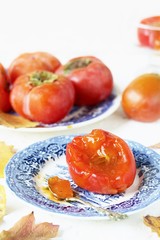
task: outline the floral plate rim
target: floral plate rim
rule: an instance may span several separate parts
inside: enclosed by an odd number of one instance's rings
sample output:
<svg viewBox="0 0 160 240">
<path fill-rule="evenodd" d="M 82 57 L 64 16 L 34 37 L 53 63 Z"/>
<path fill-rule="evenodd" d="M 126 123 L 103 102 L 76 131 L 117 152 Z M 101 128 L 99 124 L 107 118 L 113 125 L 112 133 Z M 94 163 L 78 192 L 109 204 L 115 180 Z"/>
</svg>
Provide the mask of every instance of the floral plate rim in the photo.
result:
<svg viewBox="0 0 160 240">
<path fill-rule="evenodd" d="M 115 84 L 111 95 L 104 101 L 103 101 L 96 106 L 92 107 L 79 107 L 75 108 L 75 110 L 67 115 L 61 122 L 53 124 L 40 124 L 40 125 L 36 127 L 24 128 L 26 127 L 18 128 L 11 128 L 1 125 L 0 126 L 1 129 L 8 129 L 12 131 L 21 132 L 33 132 L 37 133 L 42 132 L 53 132 L 69 130 L 75 129 L 95 123 L 111 115 L 117 110 L 120 105 L 121 97 L 121 92 L 119 87 Z"/>
<path fill-rule="evenodd" d="M 88 207 L 83 208 L 82 206 L 77 204 L 68 207 L 55 203 L 42 195 L 36 187 L 37 182 L 35 181 L 35 177 L 38 176 L 39 172 L 44 169 L 49 160 L 53 161 L 58 170 L 58 175 L 63 169 L 63 173 L 68 179 L 68 169 L 55 161 L 59 161 L 60 157 L 65 155 L 65 150 L 66 144 L 76 135 L 70 135 L 68 136 L 59 136 L 38 142 L 31 145 L 15 154 L 7 165 L 5 171 L 5 177 L 7 185 L 12 192 L 14 192 L 17 197 L 26 202 L 48 212 L 65 216 L 80 218 L 99 219 L 106 219 L 109 217 L 100 214 Z M 143 209 L 157 200 L 160 196 L 160 155 L 151 149 L 148 148 L 139 143 L 130 140 L 126 140 L 131 148 L 136 159 L 138 174 L 138 179 L 142 178 L 142 181 L 132 196 L 125 200 L 125 195 L 121 195 L 111 196 L 94 194 L 78 188 L 78 190 L 82 198 L 87 198 L 87 201 L 95 202 L 113 211 L 129 215 Z M 113 202 L 120 198 L 120 202 L 116 203 Z"/>
</svg>

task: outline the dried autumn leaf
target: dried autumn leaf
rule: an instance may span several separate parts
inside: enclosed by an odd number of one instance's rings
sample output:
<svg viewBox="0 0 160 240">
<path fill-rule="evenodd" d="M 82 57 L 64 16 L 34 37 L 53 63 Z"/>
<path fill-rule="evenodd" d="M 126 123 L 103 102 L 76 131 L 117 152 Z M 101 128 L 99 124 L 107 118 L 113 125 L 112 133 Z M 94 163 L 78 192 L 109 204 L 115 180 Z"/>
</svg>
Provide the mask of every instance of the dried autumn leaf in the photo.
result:
<svg viewBox="0 0 160 240">
<path fill-rule="evenodd" d="M 6 210 L 6 195 L 4 187 L 1 185 L 0 186 L 0 221 L 2 219 L 5 214 Z"/>
<path fill-rule="evenodd" d="M 58 229 L 58 225 L 53 225 L 52 223 L 45 222 L 35 225 L 34 231 L 33 231 L 32 235 L 25 239 L 26 240 L 44 240 L 52 238 L 57 236 Z"/>
<path fill-rule="evenodd" d="M 6 165 L 10 159 L 15 153 L 14 147 L 11 144 L 10 146 L 5 144 L 5 142 L 1 141 L 0 142 L 0 178 L 3 178 L 4 176 L 4 170 Z"/>
<path fill-rule="evenodd" d="M 38 224 L 35 224 L 35 219 L 34 214 L 33 212 L 28 215 L 23 217 L 10 229 L 6 231 L 7 230 L 3 230 L 0 234 L 0 239 L 3 240 L 47 240 L 56 236 L 58 232 L 59 226 L 51 223 L 46 222 Z"/>
<path fill-rule="evenodd" d="M 34 122 L 24 118 L 20 116 L 10 114 L 2 112 L 0 112 L 0 125 L 1 125 L 12 128 L 30 128 L 38 126 L 39 124 L 38 122 Z"/>
<path fill-rule="evenodd" d="M 145 216 L 143 220 L 145 225 L 151 228 L 152 231 L 157 233 L 159 237 L 160 235 L 160 217 L 156 217 L 148 215 L 146 216 Z"/>
<path fill-rule="evenodd" d="M 29 232 L 32 231 L 34 226 L 35 221 L 34 214 L 32 213 L 28 215 L 23 217 L 10 229 L 6 231 L 5 230 L 0 233 L 0 239 L 3 240 L 12 239 L 10 240 L 21 239 L 27 235 L 31 233 Z"/>
</svg>

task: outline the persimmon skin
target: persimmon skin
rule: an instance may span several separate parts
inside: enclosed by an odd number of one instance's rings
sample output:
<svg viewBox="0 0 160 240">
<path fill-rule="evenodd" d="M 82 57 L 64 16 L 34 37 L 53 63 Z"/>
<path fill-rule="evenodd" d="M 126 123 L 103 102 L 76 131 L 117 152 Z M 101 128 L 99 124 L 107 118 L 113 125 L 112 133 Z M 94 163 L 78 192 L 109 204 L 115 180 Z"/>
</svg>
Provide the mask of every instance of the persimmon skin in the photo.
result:
<svg viewBox="0 0 160 240">
<path fill-rule="evenodd" d="M 45 52 L 26 52 L 28 53 L 23 53 L 13 60 L 8 68 L 8 78 L 10 83 L 13 84 L 14 81 L 20 76 L 37 70 L 42 71 L 44 70 L 45 71 L 55 72 L 58 67 L 60 67 L 61 63 L 58 58 L 49 53 Z"/>
<path fill-rule="evenodd" d="M 124 111 L 128 118 L 135 119 L 133 120 L 144 122 L 153 122 L 159 119 L 160 119 L 160 74 L 148 73 L 139 76 L 130 83 L 123 92 L 122 95 L 122 107 Z"/>
<path fill-rule="evenodd" d="M 82 56 L 80 57 L 74 58 L 70 60 L 64 65 L 62 65 L 58 68 L 56 72 L 65 75 L 73 84 L 75 88 L 76 95 L 75 100 L 75 105 L 82 106 L 86 105 L 89 106 L 95 105 L 99 103 L 109 97 L 112 91 L 113 87 L 113 77 L 110 69 L 99 59 L 93 56 Z"/>
<path fill-rule="evenodd" d="M 66 77 L 55 74 L 50 72 L 44 71 L 37 71 L 32 73 L 23 75 L 17 78 L 12 87 L 10 95 L 10 101 L 15 112 L 24 117 L 30 120 L 35 121 L 46 124 L 49 124 L 57 122 L 63 119 L 69 112 L 73 106 L 75 97 L 75 93 L 73 85 Z M 31 79 L 36 79 L 37 85 Z M 36 78 L 32 76 L 40 76 Z M 43 78 L 46 74 L 46 79 Z M 56 78 L 53 80 L 52 82 L 52 78 Z"/>
<path fill-rule="evenodd" d="M 130 186 L 131 186 L 134 180 L 136 172 L 136 165 L 134 157 L 132 152 L 126 142 L 117 136 L 109 132 L 105 131 L 101 129 L 94 129 L 91 133 L 81 136 L 74 137 L 72 141 L 67 144 L 66 153 L 66 159 L 68 166 L 69 171 L 72 178 L 75 183 L 80 187 L 86 190 L 97 193 L 104 194 L 116 194 L 124 191 Z"/>
<path fill-rule="evenodd" d="M 12 108 L 11 109 L 10 98 L 10 92 L 9 85 L 7 77 L 7 74 L 5 69 L 3 65 L 0 62 L 0 111 L 5 112 L 9 112 Z"/>
<path fill-rule="evenodd" d="M 150 17 L 143 19 L 140 21 L 140 25 L 137 29 L 137 35 L 139 42 L 141 45 L 141 46 L 150 48 L 155 50 L 159 50 L 160 48 L 160 16 L 153 16 L 151 17 Z"/>
</svg>

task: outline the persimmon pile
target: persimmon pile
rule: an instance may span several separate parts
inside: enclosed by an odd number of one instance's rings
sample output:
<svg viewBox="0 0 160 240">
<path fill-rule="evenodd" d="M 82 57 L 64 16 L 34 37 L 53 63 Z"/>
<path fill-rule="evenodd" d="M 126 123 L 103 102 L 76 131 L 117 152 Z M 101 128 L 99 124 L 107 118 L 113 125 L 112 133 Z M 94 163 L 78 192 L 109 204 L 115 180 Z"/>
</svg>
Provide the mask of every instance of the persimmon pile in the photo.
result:
<svg viewBox="0 0 160 240">
<path fill-rule="evenodd" d="M 70 111 L 74 105 L 81 106 L 93 106 L 108 98 L 113 90 L 113 77 L 109 68 L 98 58 L 91 56 L 85 56 L 76 58 L 69 60 L 66 64 L 62 65 L 61 61 L 56 57 L 46 52 L 35 52 L 31 53 L 23 53 L 12 61 L 8 68 L 5 69 L 1 64 L 0 69 L 0 111 L 8 112 L 12 109 L 21 116 L 33 121 L 49 124 L 61 121 Z"/>
</svg>

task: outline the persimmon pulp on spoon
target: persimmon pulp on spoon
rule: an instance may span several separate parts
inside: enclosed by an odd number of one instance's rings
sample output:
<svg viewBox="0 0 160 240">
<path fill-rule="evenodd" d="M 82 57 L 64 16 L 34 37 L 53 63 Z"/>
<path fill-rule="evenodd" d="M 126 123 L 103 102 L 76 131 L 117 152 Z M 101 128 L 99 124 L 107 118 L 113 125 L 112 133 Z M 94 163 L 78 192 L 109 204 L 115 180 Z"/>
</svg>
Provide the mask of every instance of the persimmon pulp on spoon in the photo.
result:
<svg viewBox="0 0 160 240">
<path fill-rule="evenodd" d="M 48 186 L 53 195 L 57 197 L 57 199 L 64 199 L 73 197 L 73 192 L 69 181 L 64 179 L 59 178 L 58 176 L 55 176 L 48 179 Z"/>
</svg>

